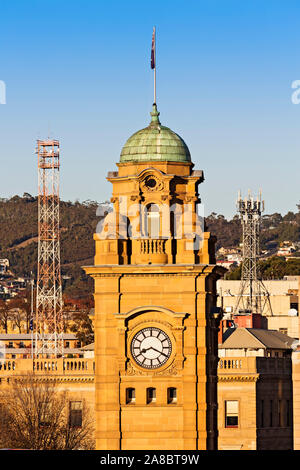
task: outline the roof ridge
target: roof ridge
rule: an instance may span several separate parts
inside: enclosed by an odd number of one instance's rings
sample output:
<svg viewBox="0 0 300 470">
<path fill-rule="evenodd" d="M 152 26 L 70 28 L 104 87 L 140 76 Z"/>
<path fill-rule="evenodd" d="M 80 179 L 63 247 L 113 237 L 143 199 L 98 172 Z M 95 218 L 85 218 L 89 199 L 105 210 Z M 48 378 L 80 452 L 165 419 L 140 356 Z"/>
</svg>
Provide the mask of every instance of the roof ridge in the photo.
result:
<svg viewBox="0 0 300 470">
<path fill-rule="evenodd" d="M 261 344 L 266 347 L 267 347 L 267 344 L 265 343 L 260 339 L 253 333 L 250 331 L 248 330 L 261 330 L 259 329 L 249 328 L 245 328 L 245 331 L 246 329 L 248 333 L 255 337 L 256 340 Z M 264 330 L 267 331 L 269 330 Z"/>
</svg>

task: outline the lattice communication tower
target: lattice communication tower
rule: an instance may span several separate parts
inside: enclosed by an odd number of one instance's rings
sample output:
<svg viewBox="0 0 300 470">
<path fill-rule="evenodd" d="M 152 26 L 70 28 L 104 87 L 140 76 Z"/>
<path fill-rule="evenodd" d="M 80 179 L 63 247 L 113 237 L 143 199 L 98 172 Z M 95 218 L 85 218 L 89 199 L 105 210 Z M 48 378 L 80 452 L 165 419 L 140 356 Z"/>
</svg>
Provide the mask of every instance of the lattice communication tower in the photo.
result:
<svg viewBox="0 0 300 470">
<path fill-rule="evenodd" d="M 263 282 L 259 267 L 260 245 L 260 230 L 261 214 L 264 210 L 264 202 L 261 198 L 261 192 L 259 197 L 255 200 L 249 191 L 248 197 L 242 199 L 240 193 L 237 202 L 237 208 L 241 219 L 243 236 L 242 241 L 243 245 L 241 282 L 238 296 L 235 308 L 234 314 L 244 314 L 255 313 L 272 315 L 272 311 L 270 302 L 269 293 Z"/>
<path fill-rule="evenodd" d="M 36 357 L 57 357 L 63 355 L 63 309 L 60 258 L 59 210 L 59 171 L 60 165 L 58 140 L 50 140 L 44 141 L 38 140 L 36 153 L 38 157 L 38 259 L 36 305 L 35 338 L 35 345 L 34 352 Z"/>
</svg>

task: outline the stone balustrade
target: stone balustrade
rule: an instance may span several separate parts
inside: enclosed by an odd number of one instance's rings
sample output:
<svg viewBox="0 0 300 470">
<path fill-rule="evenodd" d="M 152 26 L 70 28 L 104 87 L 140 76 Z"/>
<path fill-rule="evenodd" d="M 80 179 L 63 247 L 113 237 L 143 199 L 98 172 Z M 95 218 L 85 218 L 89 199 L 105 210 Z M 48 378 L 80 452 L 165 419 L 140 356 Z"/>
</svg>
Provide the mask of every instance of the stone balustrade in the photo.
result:
<svg viewBox="0 0 300 470">
<path fill-rule="evenodd" d="M 94 375 L 95 371 L 95 364 L 94 359 L 88 358 L 59 358 L 55 359 L 18 359 L 0 360 L 0 378 L 9 375 L 22 375 L 27 373 L 44 374 L 48 373 L 56 375 Z"/>
<path fill-rule="evenodd" d="M 149 255 L 156 254 L 165 254 L 165 240 L 163 239 L 141 239 L 139 240 L 140 246 L 140 253 L 143 254 Z"/>
<path fill-rule="evenodd" d="M 240 359 L 231 359 L 223 358 L 219 360 L 218 368 L 222 370 L 241 369 L 242 369 L 243 365 L 243 359 L 245 359 L 246 358 Z"/>
<path fill-rule="evenodd" d="M 168 254 L 171 255 L 170 246 L 168 250 L 166 248 L 167 240 L 163 239 L 156 239 L 152 238 L 146 239 L 143 238 L 139 239 L 132 239 L 132 264 L 166 264 L 168 261 Z"/>
<path fill-rule="evenodd" d="M 236 373 L 241 374 L 256 374 L 260 373 L 271 374 L 291 374 L 291 359 L 288 357 L 220 357 L 218 365 L 218 373 L 223 375 Z"/>
</svg>

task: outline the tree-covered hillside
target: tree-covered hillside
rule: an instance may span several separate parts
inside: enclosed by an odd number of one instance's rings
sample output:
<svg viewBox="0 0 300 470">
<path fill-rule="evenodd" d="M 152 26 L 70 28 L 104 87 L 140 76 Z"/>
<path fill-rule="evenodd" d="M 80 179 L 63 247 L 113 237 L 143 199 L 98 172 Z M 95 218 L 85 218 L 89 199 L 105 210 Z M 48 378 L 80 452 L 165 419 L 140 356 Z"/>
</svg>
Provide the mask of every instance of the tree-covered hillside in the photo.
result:
<svg viewBox="0 0 300 470">
<path fill-rule="evenodd" d="M 93 262 L 94 250 L 93 234 L 99 219 L 96 215 L 98 203 L 94 201 L 76 202 L 60 201 L 60 221 L 61 255 L 62 273 L 64 277 L 64 290 L 67 291 L 76 287 L 79 292 L 91 289 L 93 283 L 79 266 Z M 38 207 L 37 198 L 25 193 L 23 197 L 15 196 L 9 199 L 0 199 L 0 258 L 8 258 L 12 272 L 19 276 L 30 275 L 31 271 L 36 276 L 37 264 Z"/>
<path fill-rule="evenodd" d="M 278 247 L 282 241 L 300 242 L 300 212 L 294 213 L 290 211 L 284 216 L 278 213 L 267 215 L 263 215 L 261 221 L 261 228 L 260 241 L 261 249 L 265 250 Z M 238 215 L 235 215 L 232 220 L 228 220 L 221 214 L 213 213 L 206 218 L 206 229 L 217 236 L 217 249 L 221 247 L 233 247 L 238 245 L 241 241 L 242 230 L 240 220 Z"/>
<path fill-rule="evenodd" d="M 86 276 L 81 266 L 93 263 L 94 249 L 93 234 L 100 219 L 97 215 L 98 202 L 92 201 L 79 202 L 61 201 L 60 205 L 61 249 L 61 259 L 63 279 L 63 286 L 65 293 L 79 296 L 92 291 L 92 280 Z M 15 196 L 9 199 L 0 199 L 0 258 L 8 258 L 10 262 L 10 267 L 13 273 L 20 276 L 28 275 L 32 272 L 36 275 L 37 263 L 37 237 L 38 233 L 37 216 L 37 198 L 25 193 L 23 197 Z M 262 216 L 261 248 L 267 250 L 275 250 L 281 242 L 287 240 L 298 243 L 300 242 L 300 213 L 289 212 L 283 216 L 277 213 Z M 206 230 L 217 236 L 217 248 L 238 246 L 241 241 L 241 224 L 237 215 L 228 221 L 222 214 L 213 213 L 206 218 Z M 280 264 L 275 271 L 284 276 L 284 267 Z M 297 267 L 293 267 L 293 271 L 297 271 Z"/>
</svg>

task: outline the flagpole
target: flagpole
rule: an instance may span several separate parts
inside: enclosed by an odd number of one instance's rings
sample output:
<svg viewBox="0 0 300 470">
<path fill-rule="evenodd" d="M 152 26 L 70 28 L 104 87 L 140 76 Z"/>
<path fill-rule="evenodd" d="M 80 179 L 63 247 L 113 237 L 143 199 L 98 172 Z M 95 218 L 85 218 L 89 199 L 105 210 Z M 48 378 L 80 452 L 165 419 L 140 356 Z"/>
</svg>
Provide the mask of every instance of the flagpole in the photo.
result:
<svg viewBox="0 0 300 470">
<path fill-rule="evenodd" d="M 151 55 L 151 69 L 155 70 L 154 71 L 154 103 L 156 106 L 156 28 L 154 25 L 153 30 L 152 36 Z"/>
<path fill-rule="evenodd" d="M 154 25 L 154 102 L 156 105 L 156 29 Z"/>
<path fill-rule="evenodd" d="M 154 26 L 154 104 L 156 104 L 156 29 Z"/>
</svg>

